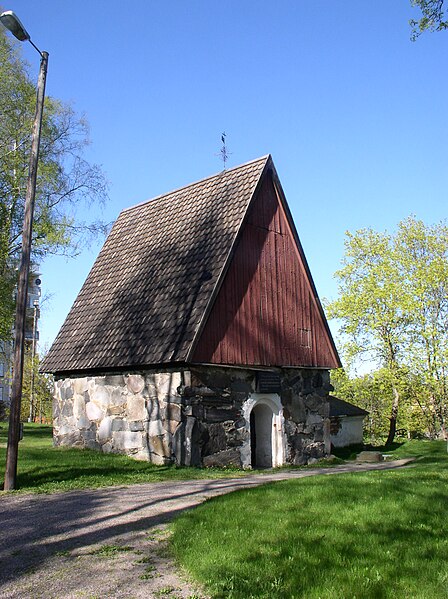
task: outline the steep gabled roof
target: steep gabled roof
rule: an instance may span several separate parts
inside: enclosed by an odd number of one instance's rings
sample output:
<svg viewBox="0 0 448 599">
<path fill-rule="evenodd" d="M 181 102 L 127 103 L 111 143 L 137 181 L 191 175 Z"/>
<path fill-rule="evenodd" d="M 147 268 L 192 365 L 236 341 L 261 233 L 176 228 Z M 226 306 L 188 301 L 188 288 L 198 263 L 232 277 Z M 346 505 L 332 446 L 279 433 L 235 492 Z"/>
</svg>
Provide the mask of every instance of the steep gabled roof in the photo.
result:
<svg viewBox="0 0 448 599">
<path fill-rule="evenodd" d="M 271 161 L 268 155 L 123 211 L 115 223 L 91 271 L 69 313 L 42 366 L 46 372 L 69 372 L 161 364 L 185 361 L 199 324 L 230 253 L 248 206 L 265 169 Z"/>
<path fill-rule="evenodd" d="M 337 368 L 341 365 L 293 220 L 273 164 L 264 174 L 245 216 L 226 271 L 214 302 L 209 303 L 211 309 L 197 338 L 191 356 L 193 362 L 230 365 Z"/>
<path fill-rule="evenodd" d="M 266 156 L 123 211 L 113 227 L 91 271 L 43 364 L 44 371 L 62 374 L 188 363 L 206 363 L 257 366 L 296 366 L 334 368 L 341 365 L 271 157 Z M 251 328 L 254 334 L 236 339 L 244 328 Z M 236 342 L 239 350 L 231 356 L 228 349 Z M 278 283 L 265 284 L 269 278 Z M 247 261 L 255 263 L 247 269 Z"/>
</svg>

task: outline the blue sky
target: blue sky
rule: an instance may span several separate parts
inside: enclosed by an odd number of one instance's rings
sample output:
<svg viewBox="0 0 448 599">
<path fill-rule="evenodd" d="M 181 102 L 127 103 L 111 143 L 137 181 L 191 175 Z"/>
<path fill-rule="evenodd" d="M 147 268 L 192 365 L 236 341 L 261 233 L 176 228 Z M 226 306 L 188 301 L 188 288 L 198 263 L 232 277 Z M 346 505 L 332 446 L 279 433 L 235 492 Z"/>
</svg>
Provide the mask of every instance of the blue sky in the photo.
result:
<svg viewBox="0 0 448 599">
<path fill-rule="evenodd" d="M 90 212 L 112 222 L 123 208 L 218 172 L 223 167 L 218 157 L 221 132 L 226 131 L 232 167 L 271 152 L 321 297 L 335 298 L 338 288 L 333 276 L 343 257 L 344 233 L 366 227 L 393 230 L 397 223 L 411 213 L 431 224 L 445 218 L 447 202 L 448 79 L 446 75 L 448 32 L 423 34 L 414 44 L 410 39 L 409 19 L 419 14 L 407 0 L 285 0 L 275 3 L 262 0 L 211 0 L 119 1 L 3 0 L 3 8 L 16 11 L 38 46 L 50 53 L 47 92 L 86 114 L 92 129 L 88 159 L 102 165 L 110 184 L 110 202 L 102 209 L 91 207 Z M 53 341 L 93 263 L 102 243 L 94 244 L 74 260 L 54 256 L 41 264 L 43 292 L 53 296 L 42 306 L 41 347 Z M 37 77 L 38 57 L 27 43 L 22 49 Z"/>
</svg>

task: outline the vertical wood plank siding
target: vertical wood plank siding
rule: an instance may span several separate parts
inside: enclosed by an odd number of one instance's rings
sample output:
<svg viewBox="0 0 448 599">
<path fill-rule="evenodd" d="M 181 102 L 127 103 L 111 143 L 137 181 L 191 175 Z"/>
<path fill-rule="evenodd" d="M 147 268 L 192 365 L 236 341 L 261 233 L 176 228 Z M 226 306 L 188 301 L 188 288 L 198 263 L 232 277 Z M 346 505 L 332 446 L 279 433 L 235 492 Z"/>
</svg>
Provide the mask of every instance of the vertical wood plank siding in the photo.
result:
<svg viewBox="0 0 448 599">
<path fill-rule="evenodd" d="M 193 358 L 194 362 L 236 365 L 285 366 L 314 366 L 328 368 L 337 368 L 338 364 L 299 251 L 285 213 L 276 193 L 271 177 L 267 177 L 253 203 L 229 268 L 196 348 Z"/>
</svg>

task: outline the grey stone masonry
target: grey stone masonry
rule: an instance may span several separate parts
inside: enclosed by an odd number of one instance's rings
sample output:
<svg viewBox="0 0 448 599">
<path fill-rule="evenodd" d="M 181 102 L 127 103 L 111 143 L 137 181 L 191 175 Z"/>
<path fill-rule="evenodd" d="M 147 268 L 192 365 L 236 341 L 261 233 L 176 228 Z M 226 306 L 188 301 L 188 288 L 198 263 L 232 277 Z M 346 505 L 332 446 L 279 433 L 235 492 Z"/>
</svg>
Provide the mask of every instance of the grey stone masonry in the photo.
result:
<svg viewBox="0 0 448 599">
<path fill-rule="evenodd" d="M 251 430 L 248 415 L 256 397 L 263 403 L 265 394 L 256 394 L 256 371 L 247 369 L 206 366 L 192 366 L 187 370 L 173 370 L 161 372 L 138 371 L 120 374 L 65 378 L 56 381 L 54 404 L 54 445 L 66 445 L 124 454 L 159 465 L 174 463 L 181 465 L 250 467 Z M 282 451 L 278 450 L 282 463 L 300 465 L 323 457 L 329 453 L 329 413 L 328 394 L 331 389 L 328 370 L 296 369 L 277 369 L 280 382 L 278 393 L 272 395 L 278 403 L 278 443 L 282 443 Z"/>
</svg>

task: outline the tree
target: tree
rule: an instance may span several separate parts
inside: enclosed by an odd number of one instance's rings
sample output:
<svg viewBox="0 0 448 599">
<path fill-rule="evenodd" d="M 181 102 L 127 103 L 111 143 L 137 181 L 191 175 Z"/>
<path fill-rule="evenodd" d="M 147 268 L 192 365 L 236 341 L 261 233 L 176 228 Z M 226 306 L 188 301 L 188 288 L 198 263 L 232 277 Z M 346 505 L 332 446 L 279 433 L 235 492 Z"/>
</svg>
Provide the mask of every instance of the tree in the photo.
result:
<svg viewBox="0 0 448 599">
<path fill-rule="evenodd" d="M 435 429 L 433 415 L 425 409 L 425 404 L 422 400 L 425 393 L 420 381 L 403 367 L 392 379 L 390 371 L 384 367 L 379 369 L 359 376 L 352 376 L 343 369 L 332 371 L 331 381 L 334 387 L 336 395 L 364 409 L 369 413 L 364 422 L 364 437 L 370 443 L 375 444 L 382 443 L 389 433 L 390 423 L 387 415 L 390 414 L 394 395 L 392 385 L 397 386 L 400 398 L 400 409 L 397 414 L 396 429 L 397 433 L 408 438 L 427 436 L 435 437 Z"/>
<path fill-rule="evenodd" d="M 33 421 L 38 422 L 52 422 L 52 407 L 54 384 L 52 375 L 39 373 L 40 357 L 36 354 L 33 361 L 31 352 L 27 352 L 25 359 L 21 409 L 21 420 L 26 422 L 30 413 L 30 406 L 31 398 L 33 398 Z"/>
<path fill-rule="evenodd" d="M 353 234 L 347 232 L 346 250 L 342 268 L 335 274 L 339 281 L 339 298 L 329 305 L 329 317 L 341 319 L 340 331 L 344 337 L 343 351 L 350 367 L 357 360 L 366 360 L 378 368 L 387 369 L 392 396 L 387 443 L 391 443 L 395 435 L 401 398 L 403 371 L 419 383 L 421 411 L 430 410 L 444 436 L 447 437 L 448 372 L 448 227 L 444 224 L 426 226 L 423 222 L 411 217 L 400 223 L 395 236 L 364 229 Z"/>
<path fill-rule="evenodd" d="M 422 32 L 427 30 L 434 31 L 441 31 L 448 28 L 448 15 L 445 14 L 444 4 L 444 0 L 411 0 L 411 5 L 420 8 L 423 16 L 418 20 L 411 19 L 410 24 L 412 28 L 411 38 L 414 42 Z"/>
<path fill-rule="evenodd" d="M 90 223 L 79 220 L 79 208 L 82 203 L 103 202 L 107 196 L 107 185 L 101 169 L 96 165 L 89 164 L 83 156 L 88 142 L 88 126 L 86 120 L 77 116 L 72 107 L 52 98 L 46 98 L 43 120 L 33 228 L 33 262 L 38 263 L 47 253 L 62 253 L 74 256 L 89 236 L 105 232 L 105 225 L 99 221 Z M 30 140 L 35 108 L 35 86 L 28 74 L 27 66 L 22 59 L 16 44 L 0 32 L 0 273 L 0 340 L 10 337 L 14 310 L 13 291 L 16 280 L 16 268 L 20 251 L 30 147 Z"/>
<path fill-rule="evenodd" d="M 426 395 L 426 400 L 446 440 L 448 436 L 448 250 L 448 227 L 442 223 L 426 227 L 423 222 L 410 218 L 400 223 L 396 236 L 397 258 L 400 268 L 406 275 L 406 285 L 400 299 L 407 312 L 408 323 L 406 341 L 406 361 L 411 369 L 420 379 Z"/>
<path fill-rule="evenodd" d="M 398 269 L 391 252 L 391 236 L 379 233 L 366 228 L 353 234 L 347 232 L 346 251 L 342 269 L 335 273 L 339 281 L 339 299 L 328 306 L 329 317 L 342 319 L 341 331 L 346 339 L 342 351 L 351 366 L 355 359 L 373 362 L 389 371 L 393 396 L 391 410 L 388 443 L 392 442 L 395 434 L 400 398 L 398 382 L 398 376 L 406 326 L 406 319 L 398 300 L 402 283 Z"/>
</svg>

